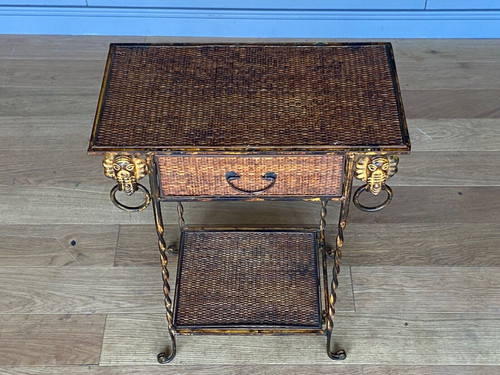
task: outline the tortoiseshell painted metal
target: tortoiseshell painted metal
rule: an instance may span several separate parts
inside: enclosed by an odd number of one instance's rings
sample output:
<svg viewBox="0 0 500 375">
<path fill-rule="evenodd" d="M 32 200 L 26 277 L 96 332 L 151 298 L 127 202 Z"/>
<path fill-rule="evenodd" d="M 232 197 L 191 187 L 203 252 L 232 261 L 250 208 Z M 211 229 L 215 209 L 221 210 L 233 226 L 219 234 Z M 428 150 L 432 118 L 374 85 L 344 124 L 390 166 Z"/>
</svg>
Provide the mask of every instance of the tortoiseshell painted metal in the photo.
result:
<svg viewBox="0 0 500 375">
<path fill-rule="evenodd" d="M 409 153 L 410 143 L 391 43 L 276 43 L 236 44 L 111 44 L 88 152 L 92 154 L 104 154 L 105 175 L 118 181 L 111 191 L 112 202 L 118 207 L 128 211 L 139 211 L 152 204 L 160 253 L 169 347 L 157 356 L 160 363 L 169 363 L 176 355 L 176 334 L 281 334 L 304 333 L 326 335 L 327 354 L 332 360 L 346 359 L 345 350 L 333 350 L 332 338 L 341 256 L 354 176 L 365 183 L 354 192 L 354 205 L 363 211 L 378 211 L 391 202 L 392 190 L 385 181 L 397 172 L 398 155 Z M 308 292 L 309 301 L 304 309 L 310 318 L 286 315 L 262 321 L 273 301 L 262 297 L 262 305 L 229 317 L 215 307 L 210 318 L 194 316 L 198 310 L 197 298 L 185 298 L 206 284 L 192 274 L 206 266 L 204 277 L 214 272 L 212 281 L 220 279 L 226 271 L 234 274 L 238 267 L 231 262 L 229 270 L 219 265 L 229 251 L 232 258 L 240 251 L 257 251 L 253 264 L 266 261 L 266 253 L 257 252 L 261 240 L 284 258 L 304 255 L 296 248 L 288 254 L 280 252 L 290 247 L 281 243 L 305 240 L 304 281 L 295 270 L 288 277 L 299 282 L 315 280 L 299 287 Z M 304 200 L 320 202 L 320 224 L 313 228 L 196 228 L 185 224 L 183 201 L 212 201 L 210 200 L 283 201 Z M 161 202 L 177 202 L 178 221 L 181 234 L 180 248 L 165 244 Z M 328 201 L 339 201 L 340 209 L 335 245 L 328 247 L 325 233 Z M 229 300 L 252 287 L 252 283 L 239 279 L 234 282 L 213 284 L 213 289 L 227 294 Z M 292 291 L 297 286 L 285 283 L 283 292 L 267 295 L 280 300 L 280 313 L 301 304 L 289 302 L 286 298 L 299 299 Z M 136 207 L 127 206 L 116 199 L 115 193 L 120 190 L 129 195 L 140 189 L 145 195 L 144 203 Z M 388 198 L 379 206 L 367 207 L 359 203 L 359 195 L 365 191 L 378 195 L 384 189 Z M 178 269 L 175 296 L 171 294 L 168 256 L 177 256 Z M 213 269 L 209 260 L 194 256 L 193 243 L 199 243 L 216 263 Z M 137 181 L 149 174 L 150 192 Z M 267 286 L 274 275 L 263 270 L 261 276 Z M 245 266 L 256 281 L 256 271 L 249 262 Z M 327 267 L 327 255 L 334 259 L 330 275 Z M 200 291 L 206 305 L 213 301 Z M 240 249 L 228 244 L 233 236 Z M 205 240 L 220 244 L 220 248 L 211 246 Z"/>
</svg>

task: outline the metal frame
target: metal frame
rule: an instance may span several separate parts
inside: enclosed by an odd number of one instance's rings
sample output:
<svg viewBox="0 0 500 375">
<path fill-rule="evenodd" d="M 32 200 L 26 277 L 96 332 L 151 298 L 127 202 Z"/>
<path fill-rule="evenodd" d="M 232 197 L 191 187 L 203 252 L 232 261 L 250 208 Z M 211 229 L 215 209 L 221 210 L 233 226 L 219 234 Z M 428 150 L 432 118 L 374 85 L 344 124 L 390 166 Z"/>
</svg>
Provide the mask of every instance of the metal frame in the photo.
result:
<svg viewBox="0 0 500 375">
<path fill-rule="evenodd" d="M 325 334 L 327 338 L 326 346 L 328 356 L 334 360 L 342 360 L 346 358 L 346 354 L 344 350 L 333 351 L 331 348 L 332 334 L 334 326 L 333 322 L 335 313 L 336 291 L 338 284 L 338 275 L 340 271 L 341 250 L 344 240 L 344 231 L 346 224 L 352 192 L 352 188 L 355 154 L 350 152 L 344 159 L 344 175 L 342 196 L 338 198 L 318 198 L 321 202 L 320 222 L 318 227 L 314 228 L 317 232 L 317 257 L 322 263 L 318 268 L 318 288 L 323 289 L 323 300 L 321 304 L 322 328 L 318 330 L 312 330 L 272 327 L 267 328 L 247 326 L 241 327 L 216 327 L 212 328 L 202 327 L 187 328 L 183 327 L 176 328 L 174 323 L 175 307 L 176 298 L 172 301 L 171 290 L 169 282 L 170 275 L 168 269 L 168 253 L 176 253 L 174 246 L 167 246 L 164 237 L 164 227 L 161 210 L 162 195 L 160 195 L 158 170 L 153 152 L 147 158 L 150 173 L 149 177 L 152 203 L 158 240 L 162 269 L 164 300 L 166 310 L 167 330 L 170 340 L 170 345 L 168 349 L 158 355 L 158 361 L 163 364 L 172 361 L 176 354 L 176 334 L 250 334 L 254 333 L 273 334 L 291 334 L 296 333 Z M 326 229 L 327 204 L 329 200 L 341 201 L 335 249 L 328 249 L 326 243 L 325 229 Z M 188 230 L 184 217 L 184 209 L 182 203 L 178 200 L 177 207 L 178 221 L 182 239 L 184 231 Z M 332 256 L 334 260 L 334 265 L 331 272 L 331 278 L 328 277 L 326 255 Z M 266 231 L 278 230 L 272 228 L 245 228 Z M 321 303 L 320 293 L 318 289 L 318 297 Z M 328 279 L 332 279 L 328 288 Z M 216 228 L 221 231 L 226 228 Z M 178 270 L 177 278 L 178 280 L 180 270 Z M 176 296 L 178 292 L 178 284 L 176 290 Z M 305 227 L 299 230 L 307 230 Z"/>
</svg>

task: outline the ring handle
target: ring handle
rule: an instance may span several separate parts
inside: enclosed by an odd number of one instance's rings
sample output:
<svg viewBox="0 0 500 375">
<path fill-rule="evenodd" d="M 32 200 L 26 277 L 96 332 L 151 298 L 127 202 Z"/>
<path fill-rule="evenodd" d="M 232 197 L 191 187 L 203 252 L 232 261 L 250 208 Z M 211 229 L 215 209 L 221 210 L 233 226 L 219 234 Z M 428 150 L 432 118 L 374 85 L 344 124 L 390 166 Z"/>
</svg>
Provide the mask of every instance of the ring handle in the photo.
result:
<svg viewBox="0 0 500 375">
<path fill-rule="evenodd" d="M 141 205 L 134 207 L 127 206 L 123 204 L 116 199 L 116 191 L 121 190 L 119 184 L 115 185 L 110 192 L 110 198 L 114 205 L 119 208 L 125 211 L 130 212 L 138 212 L 143 210 L 149 206 L 151 200 L 151 196 L 148 190 L 142 185 L 138 183 L 137 185 L 138 189 L 144 193 L 145 197 L 145 201 Z"/>
<path fill-rule="evenodd" d="M 393 191 L 389 186 L 384 184 L 381 189 L 387 191 L 387 199 L 382 203 L 376 206 L 370 207 L 362 205 L 359 201 L 359 197 L 361 193 L 367 190 L 367 185 L 360 186 L 354 194 L 353 201 L 354 205 L 359 209 L 366 212 L 374 212 L 379 211 L 385 207 L 391 202 L 393 195 Z"/>
<path fill-rule="evenodd" d="M 225 176 L 227 183 L 234 189 L 242 193 L 251 194 L 259 194 L 264 192 L 268 190 L 273 187 L 276 181 L 277 177 L 276 173 L 272 172 L 266 172 L 261 178 L 271 183 L 263 189 L 255 190 L 248 190 L 242 189 L 234 185 L 233 181 L 240 179 L 240 177 L 237 173 L 233 171 L 228 171 Z"/>
</svg>

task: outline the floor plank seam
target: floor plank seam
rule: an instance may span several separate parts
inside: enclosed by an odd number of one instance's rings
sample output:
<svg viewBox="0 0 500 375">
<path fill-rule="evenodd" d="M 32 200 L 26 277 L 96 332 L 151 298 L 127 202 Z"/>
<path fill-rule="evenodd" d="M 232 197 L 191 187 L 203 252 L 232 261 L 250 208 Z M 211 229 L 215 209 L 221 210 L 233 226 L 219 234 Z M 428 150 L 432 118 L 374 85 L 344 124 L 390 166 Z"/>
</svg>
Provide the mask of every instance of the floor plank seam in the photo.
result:
<svg viewBox="0 0 500 375">
<path fill-rule="evenodd" d="M 349 270 L 351 283 L 351 289 L 353 304 L 354 311 L 356 314 L 356 301 L 354 291 L 354 284 L 352 270 L 352 266 L 349 266 Z"/>
<path fill-rule="evenodd" d="M 114 254 L 113 263 L 113 267 L 116 267 L 117 265 L 116 263 L 118 250 L 119 246 L 120 237 L 121 229 L 122 224 L 118 224 L 117 236 L 115 249 Z"/>
<path fill-rule="evenodd" d="M 99 357 L 99 360 L 97 364 L 99 366 L 101 366 L 103 354 L 104 342 L 107 326 L 109 315 L 110 314 L 106 314 L 106 315 L 103 328 L 101 342 Z"/>
</svg>

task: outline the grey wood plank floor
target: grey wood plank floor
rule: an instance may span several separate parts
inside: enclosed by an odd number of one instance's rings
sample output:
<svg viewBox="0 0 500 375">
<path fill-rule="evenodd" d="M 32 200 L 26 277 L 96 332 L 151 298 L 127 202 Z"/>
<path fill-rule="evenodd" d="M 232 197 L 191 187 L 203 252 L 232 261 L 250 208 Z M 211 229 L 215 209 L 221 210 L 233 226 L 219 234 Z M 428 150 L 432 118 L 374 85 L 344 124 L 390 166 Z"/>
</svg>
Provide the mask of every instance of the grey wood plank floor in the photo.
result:
<svg viewBox="0 0 500 375">
<path fill-rule="evenodd" d="M 412 155 L 401 157 L 400 171 L 391 181 L 395 194 L 394 202 L 382 212 L 369 214 L 352 209 L 346 229 L 334 340 L 348 351 L 347 361 L 333 364 L 324 353 L 325 338 L 320 336 L 249 337 L 199 336 L 178 338 L 178 357 L 166 368 L 156 364 L 155 355 L 168 343 L 163 306 L 161 276 L 151 209 L 133 215 L 116 210 L 107 196 L 113 182 L 103 177 L 100 158 L 85 155 L 109 42 L 206 41 L 210 39 L 142 38 L 1 35 L 0 48 L 0 374 L 154 374 L 158 373 L 213 374 L 225 373 L 250 374 L 500 374 L 500 180 L 497 168 L 500 161 L 500 41 L 496 40 L 393 40 L 395 54 L 413 148 Z M 186 203 L 186 218 L 189 223 L 231 223 L 301 225 L 317 224 L 320 209 L 315 202 L 227 203 Z M 175 205 L 163 205 L 169 241 L 177 241 Z M 329 205 L 328 241 L 333 242 L 338 205 Z"/>
</svg>

